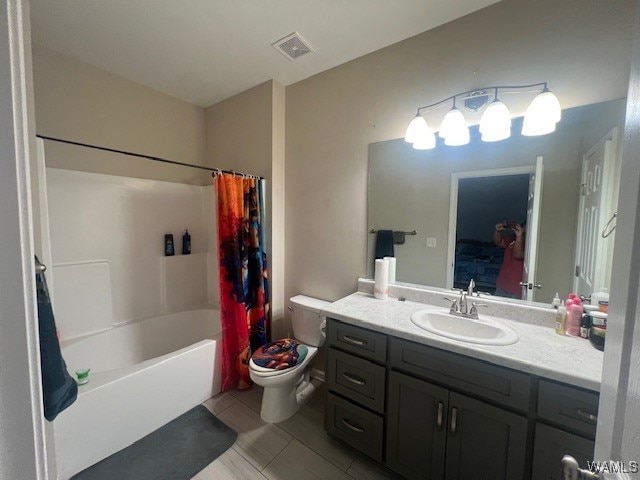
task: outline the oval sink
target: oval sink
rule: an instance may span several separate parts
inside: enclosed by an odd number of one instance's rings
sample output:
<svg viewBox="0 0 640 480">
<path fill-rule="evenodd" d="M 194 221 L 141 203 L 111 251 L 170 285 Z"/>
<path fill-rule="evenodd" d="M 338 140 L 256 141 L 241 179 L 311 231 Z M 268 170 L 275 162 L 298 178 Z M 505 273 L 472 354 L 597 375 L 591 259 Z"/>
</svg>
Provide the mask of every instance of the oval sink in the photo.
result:
<svg viewBox="0 0 640 480">
<path fill-rule="evenodd" d="M 426 309 L 415 312 L 411 316 L 411 321 L 417 326 L 432 333 L 456 340 L 472 343 L 490 345 L 508 345 L 516 343 L 519 340 L 517 334 L 509 328 L 491 319 L 472 319 L 453 315 L 432 309 Z"/>
</svg>

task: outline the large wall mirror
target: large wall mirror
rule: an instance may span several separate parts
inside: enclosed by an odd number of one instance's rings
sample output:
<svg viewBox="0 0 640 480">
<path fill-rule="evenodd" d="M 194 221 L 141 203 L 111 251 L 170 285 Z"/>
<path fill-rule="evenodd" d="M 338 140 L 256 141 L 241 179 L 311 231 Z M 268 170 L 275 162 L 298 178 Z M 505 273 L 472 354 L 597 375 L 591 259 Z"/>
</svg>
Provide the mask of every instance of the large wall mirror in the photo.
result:
<svg viewBox="0 0 640 480">
<path fill-rule="evenodd" d="M 449 147 L 439 144 L 434 150 L 418 151 L 401 138 L 369 145 L 368 228 L 368 275 L 372 279 L 377 230 L 413 233 L 415 229 L 416 235 L 397 235 L 393 253 L 397 260 L 396 281 L 445 288 L 465 288 L 473 277 L 478 291 L 549 304 L 557 291 L 563 296 L 572 291 L 585 296 L 609 286 L 619 179 L 621 133 L 623 129 L 626 99 L 619 99 L 564 110 L 562 119 L 554 133 L 537 137 L 525 137 L 520 134 L 521 118 L 514 119 L 511 138 L 489 144 L 481 141 L 476 127 L 471 128 L 472 142 L 462 147 Z M 522 228 L 524 241 L 531 249 L 531 257 L 522 260 L 523 268 L 530 273 L 525 286 L 516 291 L 506 292 L 496 285 L 505 283 L 501 269 L 511 269 L 505 262 L 509 246 L 513 249 L 516 231 Z"/>
</svg>

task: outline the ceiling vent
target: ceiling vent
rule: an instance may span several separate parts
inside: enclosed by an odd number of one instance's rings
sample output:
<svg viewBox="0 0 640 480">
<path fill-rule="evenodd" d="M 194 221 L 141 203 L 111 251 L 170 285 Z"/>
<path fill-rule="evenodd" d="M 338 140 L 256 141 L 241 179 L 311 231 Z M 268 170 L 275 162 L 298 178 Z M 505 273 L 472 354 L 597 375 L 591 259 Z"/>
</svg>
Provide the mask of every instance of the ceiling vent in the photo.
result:
<svg viewBox="0 0 640 480">
<path fill-rule="evenodd" d="M 309 42 L 304 39 L 298 32 L 294 32 L 282 38 L 273 43 L 272 46 L 289 60 L 295 60 L 300 57 L 309 53 L 316 52 L 314 48 L 310 46 Z"/>
</svg>

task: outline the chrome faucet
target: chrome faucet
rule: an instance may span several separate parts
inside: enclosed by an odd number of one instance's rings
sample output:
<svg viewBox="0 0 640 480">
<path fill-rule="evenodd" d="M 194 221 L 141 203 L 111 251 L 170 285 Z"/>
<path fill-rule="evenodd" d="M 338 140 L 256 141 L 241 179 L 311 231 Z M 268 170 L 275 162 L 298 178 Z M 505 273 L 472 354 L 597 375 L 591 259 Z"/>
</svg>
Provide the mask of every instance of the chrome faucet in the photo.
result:
<svg viewBox="0 0 640 480">
<path fill-rule="evenodd" d="M 442 297 L 451 303 L 449 313 L 456 316 L 474 319 L 478 319 L 478 307 L 486 306 L 486 304 L 472 302 L 470 309 L 468 305 L 468 297 L 473 291 L 474 284 L 472 280 L 469 286 L 469 293 L 461 289 L 459 298 L 454 299 L 446 297 Z"/>
</svg>

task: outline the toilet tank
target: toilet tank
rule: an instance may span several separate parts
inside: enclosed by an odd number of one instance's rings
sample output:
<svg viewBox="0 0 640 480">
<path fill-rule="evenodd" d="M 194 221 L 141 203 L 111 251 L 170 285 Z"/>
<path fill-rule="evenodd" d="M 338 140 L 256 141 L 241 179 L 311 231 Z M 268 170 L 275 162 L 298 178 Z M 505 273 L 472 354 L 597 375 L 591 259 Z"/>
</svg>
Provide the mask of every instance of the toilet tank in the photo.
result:
<svg viewBox="0 0 640 480">
<path fill-rule="evenodd" d="M 325 318 L 320 313 L 321 309 L 330 303 L 326 301 L 302 295 L 297 295 L 290 299 L 292 314 L 292 323 L 294 338 L 308 345 L 319 347 L 323 345 L 325 340 L 325 335 L 324 331 L 325 325 Z"/>
</svg>

